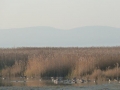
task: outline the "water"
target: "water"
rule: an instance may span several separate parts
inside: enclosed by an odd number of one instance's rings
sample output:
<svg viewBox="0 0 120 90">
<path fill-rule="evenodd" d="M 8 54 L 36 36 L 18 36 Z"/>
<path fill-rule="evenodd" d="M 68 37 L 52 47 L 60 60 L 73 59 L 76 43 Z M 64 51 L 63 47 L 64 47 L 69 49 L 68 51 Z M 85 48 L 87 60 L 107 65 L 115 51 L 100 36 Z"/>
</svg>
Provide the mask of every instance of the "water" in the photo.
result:
<svg viewBox="0 0 120 90">
<path fill-rule="evenodd" d="M 40 81 L 39 79 L 30 79 L 26 80 L 28 79 L 19 78 L 5 79 L 3 80 L 1 77 L 0 82 L 0 90 L 120 90 L 120 83 L 116 82 L 110 82 L 112 83 L 104 82 L 100 82 L 96 83 L 92 82 L 86 83 L 75 84 L 69 85 L 59 84 L 55 84 L 50 80 L 44 80 Z"/>
</svg>

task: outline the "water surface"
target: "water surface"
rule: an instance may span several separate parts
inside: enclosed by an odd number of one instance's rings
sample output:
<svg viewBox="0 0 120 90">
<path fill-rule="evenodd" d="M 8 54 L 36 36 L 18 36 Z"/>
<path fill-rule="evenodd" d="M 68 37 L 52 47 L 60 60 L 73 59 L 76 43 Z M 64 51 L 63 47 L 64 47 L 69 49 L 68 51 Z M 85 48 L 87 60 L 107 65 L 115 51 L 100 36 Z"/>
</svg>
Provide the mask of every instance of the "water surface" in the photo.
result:
<svg viewBox="0 0 120 90">
<path fill-rule="evenodd" d="M 107 83 L 109 82 L 105 81 L 107 82 L 96 82 L 98 83 L 91 82 L 87 83 L 71 84 L 72 85 L 65 84 L 67 85 L 63 84 L 55 84 L 50 80 L 41 80 L 41 81 L 38 79 L 25 79 L 21 78 L 23 79 L 19 78 L 5 79 L 3 80 L 1 77 L 0 82 L 0 90 L 120 90 L 120 83 L 116 82 Z"/>
</svg>

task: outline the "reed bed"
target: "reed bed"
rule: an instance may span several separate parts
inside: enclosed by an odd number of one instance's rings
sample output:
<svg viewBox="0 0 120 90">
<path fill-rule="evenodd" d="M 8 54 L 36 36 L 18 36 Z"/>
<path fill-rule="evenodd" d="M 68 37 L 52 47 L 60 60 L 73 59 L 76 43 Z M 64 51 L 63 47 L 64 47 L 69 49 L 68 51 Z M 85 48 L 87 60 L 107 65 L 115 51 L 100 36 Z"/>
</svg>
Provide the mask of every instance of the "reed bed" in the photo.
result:
<svg viewBox="0 0 120 90">
<path fill-rule="evenodd" d="M 97 79 L 104 78 L 116 79 L 120 78 L 120 70 L 119 66 L 120 62 L 120 47 L 98 47 L 80 48 L 76 47 L 66 48 L 47 48 L 49 47 L 43 48 L 27 48 L 23 47 L 25 48 L 1 48 L 0 51 L 0 76 L 5 77 L 18 77 L 22 76 L 31 77 L 53 77 L 51 76 L 58 77 L 67 77 L 71 78 L 76 77 L 80 78 L 83 77 L 93 78 Z"/>
</svg>

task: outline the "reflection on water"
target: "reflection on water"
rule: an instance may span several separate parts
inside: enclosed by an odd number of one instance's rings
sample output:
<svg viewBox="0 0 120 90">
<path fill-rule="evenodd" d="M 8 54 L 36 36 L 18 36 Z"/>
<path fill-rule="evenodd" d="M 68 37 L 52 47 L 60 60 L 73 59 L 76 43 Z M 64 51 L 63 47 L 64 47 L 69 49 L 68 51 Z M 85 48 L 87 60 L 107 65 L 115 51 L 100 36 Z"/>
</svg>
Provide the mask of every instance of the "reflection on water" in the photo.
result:
<svg viewBox="0 0 120 90">
<path fill-rule="evenodd" d="M 18 78 L 4 79 L 0 78 L 0 90 L 120 90 L 120 83 L 117 82 L 113 82 L 109 83 L 108 81 L 104 82 L 97 82 L 95 83 L 94 81 L 86 83 L 82 83 L 68 84 L 55 84 L 50 80 L 44 80 L 40 81 L 39 79 L 24 79 Z"/>
<path fill-rule="evenodd" d="M 37 79 L 31 79 L 17 78 L 0 78 L 0 86 L 21 86 L 19 87 L 24 86 L 34 87 L 43 86 L 53 86 L 54 84 L 50 81 L 52 80 L 42 80 L 42 81 L 36 78 Z"/>
<path fill-rule="evenodd" d="M 7 80 L 1 80 L 0 82 L 0 86 L 35 86 L 33 85 L 39 86 L 39 83 L 41 82 L 33 81 L 35 80 L 31 81 L 26 81 L 15 79 L 17 80 L 13 79 L 15 80 L 9 79 L 5 79 Z"/>
<path fill-rule="evenodd" d="M 86 86 L 89 87 L 95 85 L 102 85 L 107 83 L 108 84 L 109 84 L 108 80 L 107 82 L 96 82 L 96 83 L 92 81 L 93 82 L 84 83 L 72 84 L 70 85 L 66 84 L 68 85 L 64 84 L 55 84 L 50 80 L 42 80 L 42 81 L 36 78 L 37 79 L 31 79 L 17 78 L 5 78 L 7 79 L 0 78 L 0 86 L 15 86 L 24 87 L 22 86 L 31 87 L 40 87 L 45 86 L 43 87 L 48 86 L 77 86 L 82 87 Z"/>
</svg>

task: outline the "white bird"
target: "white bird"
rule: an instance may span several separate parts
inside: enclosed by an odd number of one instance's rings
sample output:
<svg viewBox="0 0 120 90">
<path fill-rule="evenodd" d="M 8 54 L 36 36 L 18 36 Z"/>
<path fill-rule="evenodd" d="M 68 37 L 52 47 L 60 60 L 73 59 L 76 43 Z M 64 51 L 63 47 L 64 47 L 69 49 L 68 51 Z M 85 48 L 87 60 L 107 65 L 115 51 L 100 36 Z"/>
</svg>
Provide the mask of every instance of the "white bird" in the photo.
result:
<svg viewBox="0 0 120 90">
<path fill-rule="evenodd" d="M 54 82 L 54 77 L 51 77 L 52 82 Z"/>
<path fill-rule="evenodd" d="M 54 84 L 58 84 L 58 80 L 56 80 L 58 79 L 54 80 Z"/>
<path fill-rule="evenodd" d="M 4 80 L 7 78 L 2 78 Z"/>
<path fill-rule="evenodd" d="M 111 83 L 111 80 L 109 78 L 109 83 Z"/>
<path fill-rule="evenodd" d="M 39 80 L 40 81 L 42 81 L 41 77 Z"/>
<path fill-rule="evenodd" d="M 82 79 L 79 80 L 81 81 L 79 82 L 84 83 L 84 80 Z"/>
<path fill-rule="evenodd" d="M 120 84 L 120 81 L 119 82 Z"/>
<path fill-rule="evenodd" d="M 94 78 L 94 83 L 96 83 L 96 80 Z"/>
</svg>

